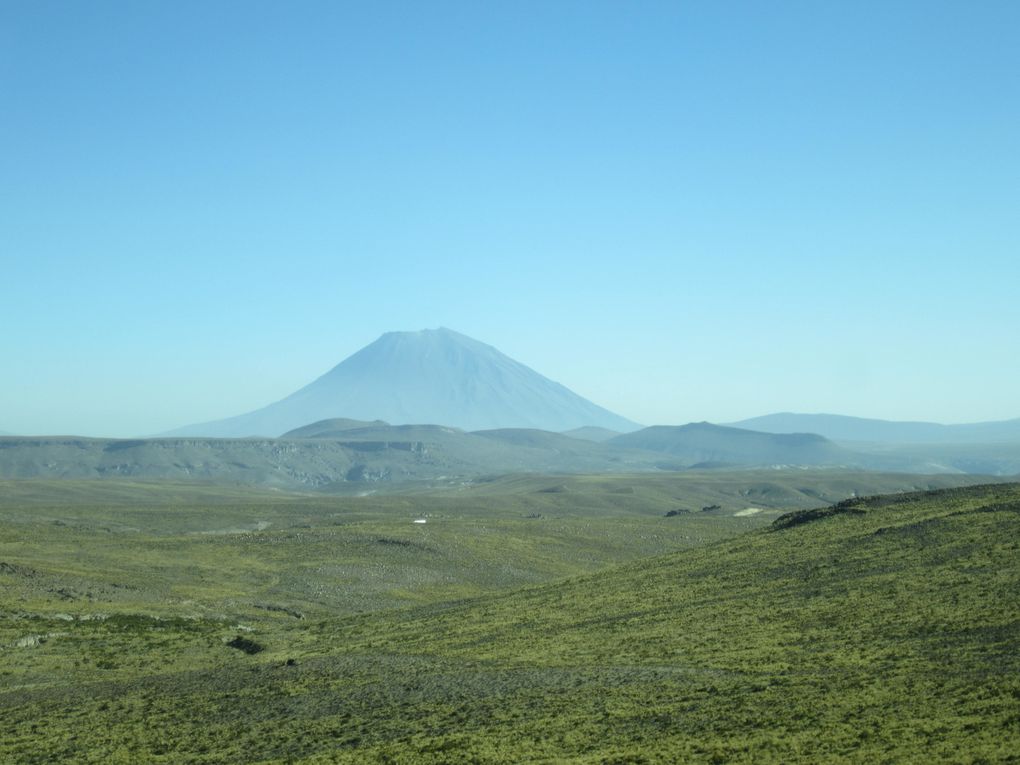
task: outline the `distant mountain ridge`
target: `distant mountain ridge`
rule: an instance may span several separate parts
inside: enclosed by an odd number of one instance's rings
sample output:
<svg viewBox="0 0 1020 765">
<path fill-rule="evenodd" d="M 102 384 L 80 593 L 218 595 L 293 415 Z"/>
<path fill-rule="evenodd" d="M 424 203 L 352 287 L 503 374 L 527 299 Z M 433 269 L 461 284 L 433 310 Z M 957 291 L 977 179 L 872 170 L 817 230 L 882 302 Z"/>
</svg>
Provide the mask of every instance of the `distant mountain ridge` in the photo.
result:
<svg viewBox="0 0 1020 765">
<path fill-rule="evenodd" d="M 150 439 L 92 439 L 70 436 L 0 437 L 0 479 L 37 478 L 83 478 L 199 480 L 230 484 L 342 492 L 421 483 L 453 485 L 509 474 L 653 472 L 717 468 L 828 468 L 853 472 L 860 470 L 921 474 L 962 473 L 1006 476 L 1020 473 L 1020 445 L 998 445 L 990 452 L 985 446 L 892 446 L 870 451 L 845 447 L 814 434 L 772 434 L 701 423 L 678 426 L 657 426 L 618 436 L 601 443 L 538 429 L 508 428 L 474 431 L 429 424 L 390 425 L 384 422 L 329 419 L 288 431 L 279 439 L 182 437 Z"/>
<path fill-rule="evenodd" d="M 625 432 L 640 426 L 591 402 L 489 346 L 452 330 L 442 328 L 415 332 L 390 332 L 356 353 L 313 382 L 285 398 L 253 412 L 231 418 L 183 427 L 163 434 L 167 436 L 246 437 L 273 437 L 324 419 L 383 420 L 393 424 L 434 423 L 470 430 L 509 428 L 534 428 L 558 432 L 590 425 Z"/>
<path fill-rule="evenodd" d="M 804 414 L 784 412 L 752 418 L 729 424 L 730 426 L 754 431 L 774 433 L 816 433 L 832 440 L 880 443 L 972 444 L 1013 443 L 1020 442 L 1020 419 L 953 425 L 924 422 L 902 422 L 827 414 Z"/>
<path fill-rule="evenodd" d="M 389 425 L 382 423 L 336 430 L 328 423 L 315 423 L 283 438 L 224 439 L 193 437 L 146 439 L 95 439 L 70 436 L 10 437 L 0 438 L 0 479 L 35 478 L 108 478 L 192 480 L 298 489 L 333 490 L 438 481 L 442 483 L 507 473 L 636 472 L 656 470 L 664 455 L 609 447 L 553 433 L 522 429 L 507 429 L 470 433 L 437 425 Z"/>
</svg>

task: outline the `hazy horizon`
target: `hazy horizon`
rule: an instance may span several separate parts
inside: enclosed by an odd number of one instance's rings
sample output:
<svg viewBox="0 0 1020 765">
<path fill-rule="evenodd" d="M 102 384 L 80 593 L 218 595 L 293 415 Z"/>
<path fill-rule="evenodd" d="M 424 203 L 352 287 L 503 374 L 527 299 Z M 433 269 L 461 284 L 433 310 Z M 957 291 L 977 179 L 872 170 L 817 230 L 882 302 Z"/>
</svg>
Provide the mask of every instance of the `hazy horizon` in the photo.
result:
<svg viewBox="0 0 1020 765">
<path fill-rule="evenodd" d="M 423 424 L 427 423 L 448 425 L 453 424 L 450 418 L 415 418 L 388 417 L 385 412 L 370 413 L 350 412 L 338 412 L 336 416 L 343 416 L 352 415 L 352 419 L 381 419 L 393 424 L 416 423 Z M 77 435 L 91 437 L 146 437 L 163 435 L 163 433 L 147 432 L 115 433 L 109 432 L 81 432 L 65 430 L 14 433 L 7 431 L 0 430 L 0 435 Z M 653 425 L 680 425 L 705 421 L 705 417 L 700 419 L 695 418 L 681 422 L 652 421 L 637 423 L 643 427 Z M 720 424 L 727 424 L 736 423 L 744 419 L 753 419 L 759 416 L 777 414 L 790 414 L 795 412 L 787 411 L 777 411 L 773 412 L 761 412 L 757 415 L 731 420 L 717 420 L 711 421 Z M 853 417 L 862 417 L 866 419 L 890 419 L 888 418 L 872 418 L 862 415 L 848 415 L 844 412 L 811 412 L 801 411 L 795 413 L 801 415 L 829 415 Z M 385 335 L 414 335 L 434 330 L 430 329 L 416 330 L 394 331 L 383 333 L 377 341 L 382 340 Z M 212 419 L 236 419 L 238 415 L 248 414 L 248 412 L 234 412 Z M 318 418 L 310 416 L 304 420 L 297 421 L 291 425 L 309 424 Z M 317 382 L 321 378 L 328 377 L 330 373 L 335 371 L 335 366 L 325 373 L 308 383 Z M 891 420 L 895 422 L 921 422 L 938 423 L 934 420 Z M 181 423 L 177 429 L 187 430 L 186 426 L 199 423 Z M 1004 417 L 999 420 L 1007 420 L 1018 419 L 1014 417 Z M 446 330 L 451 328 L 435 328 L 439 330 Z M 963 423 L 939 423 L 943 424 L 965 424 Z M 278 401 L 264 403 L 269 404 L 278 403 Z M 469 340 L 476 340 L 476 338 L 465 338 Z M 551 428 L 556 431 L 562 428 Z M 263 407 L 253 407 L 257 410 Z M 240 432 L 234 435 L 244 435 Z M 298 392 L 294 389 L 291 394 Z"/>
<path fill-rule="evenodd" d="M 1018 418 L 1020 283 L 1020 50 L 1012 39 L 1020 21 L 1016 3 L 916 2 L 825 7 L 809 4 L 520 3 L 513 6 L 299 3 L 141 5 L 127 2 L 9 4 L 0 9 L 0 84 L 6 96 L 0 205 L 1 430 L 18 434 L 145 435 L 248 412 L 290 395 L 388 331 L 445 326 L 484 342 L 600 406 L 640 424 L 727 423 L 777 412 L 828 413 L 890 420 L 965 423 Z"/>
</svg>

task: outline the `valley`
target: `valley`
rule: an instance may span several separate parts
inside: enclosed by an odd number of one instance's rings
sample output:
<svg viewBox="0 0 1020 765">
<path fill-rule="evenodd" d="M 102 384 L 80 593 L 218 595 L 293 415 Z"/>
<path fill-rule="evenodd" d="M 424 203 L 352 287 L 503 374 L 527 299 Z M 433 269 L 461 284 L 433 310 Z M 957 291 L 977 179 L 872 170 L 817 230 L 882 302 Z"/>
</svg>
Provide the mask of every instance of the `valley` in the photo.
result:
<svg viewBox="0 0 1020 765">
<path fill-rule="evenodd" d="M 566 476 L 508 476 L 461 488 L 342 498 L 189 482 L 0 481 L 0 712 L 8 732 L 0 744 L 0 759 L 15 762 L 667 762 L 796 762 L 971 758 L 1005 763 L 1020 741 L 1016 656 L 1020 655 L 1019 492 L 1015 483 L 952 488 L 959 476 L 836 475 L 822 470 Z M 854 494 L 906 490 L 905 494 L 834 501 Z"/>
</svg>

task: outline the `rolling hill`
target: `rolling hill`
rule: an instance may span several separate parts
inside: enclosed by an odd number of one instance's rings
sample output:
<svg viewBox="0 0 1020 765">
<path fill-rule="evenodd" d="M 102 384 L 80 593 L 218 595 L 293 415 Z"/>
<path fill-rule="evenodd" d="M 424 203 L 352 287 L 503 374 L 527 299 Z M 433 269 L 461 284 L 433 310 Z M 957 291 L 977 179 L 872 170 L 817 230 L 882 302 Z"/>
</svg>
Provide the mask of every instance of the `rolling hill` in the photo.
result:
<svg viewBox="0 0 1020 765">
<path fill-rule="evenodd" d="M 622 432 L 593 426 L 586 426 L 580 428 L 564 431 L 563 434 L 569 437 L 601 443 L 621 434 Z"/>
<path fill-rule="evenodd" d="M 1020 492 L 1015 485 L 853 500 L 831 509 L 802 511 L 779 518 L 769 530 L 582 578 L 435 611 L 375 617 L 322 629 L 323 637 L 358 656 L 392 655 L 373 675 L 384 683 L 416 658 L 420 682 L 375 705 L 376 715 L 405 703 L 401 733 L 378 733 L 376 753 L 451 762 L 454 756 L 492 762 L 511 757 L 533 761 L 608 762 L 801 762 L 1010 761 L 1020 745 L 1017 700 L 1020 696 L 1020 557 L 1016 553 L 1020 522 Z M 444 727 L 440 710 L 459 705 L 465 712 L 452 727 Z M 384 737 L 396 734 L 401 743 L 385 750 Z M 457 673 L 458 683 L 443 683 L 447 672 Z"/>
<path fill-rule="evenodd" d="M 538 428 L 556 432 L 584 426 L 598 426 L 625 432 L 639 426 L 596 405 L 485 344 L 446 328 L 413 332 L 388 332 L 313 382 L 285 398 L 256 411 L 223 420 L 188 426 L 169 432 L 166 436 L 242 437 L 254 436 L 273 437 L 317 421 L 333 418 L 386 421 L 394 424 L 437 423 L 466 430 L 505 428 Z"/>
<path fill-rule="evenodd" d="M 672 455 L 687 465 L 804 465 L 863 466 L 866 461 L 863 456 L 838 446 L 822 436 L 808 433 L 786 434 L 771 434 L 715 425 L 703 422 L 679 426 L 654 426 L 609 439 L 606 444 L 611 446 L 662 452 Z"/>
</svg>

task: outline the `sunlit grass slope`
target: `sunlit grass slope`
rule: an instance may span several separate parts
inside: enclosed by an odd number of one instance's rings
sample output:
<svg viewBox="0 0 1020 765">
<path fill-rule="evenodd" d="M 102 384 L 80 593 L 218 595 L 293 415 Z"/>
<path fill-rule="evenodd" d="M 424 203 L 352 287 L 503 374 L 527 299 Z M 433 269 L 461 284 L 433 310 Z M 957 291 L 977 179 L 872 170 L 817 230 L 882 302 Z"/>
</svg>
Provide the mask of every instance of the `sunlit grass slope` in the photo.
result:
<svg viewBox="0 0 1020 765">
<path fill-rule="evenodd" d="M 654 762 L 1017 762 L 1020 732 L 1020 486 L 998 485 L 847 502 L 831 510 L 784 517 L 741 536 L 557 582 L 454 602 L 341 617 L 271 618 L 234 624 L 210 617 L 157 619 L 127 614 L 91 621 L 49 615 L 8 617 L 5 642 L 30 629 L 46 641 L 32 648 L 4 647 L 0 762 L 435 762 L 649 763 Z"/>
</svg>

